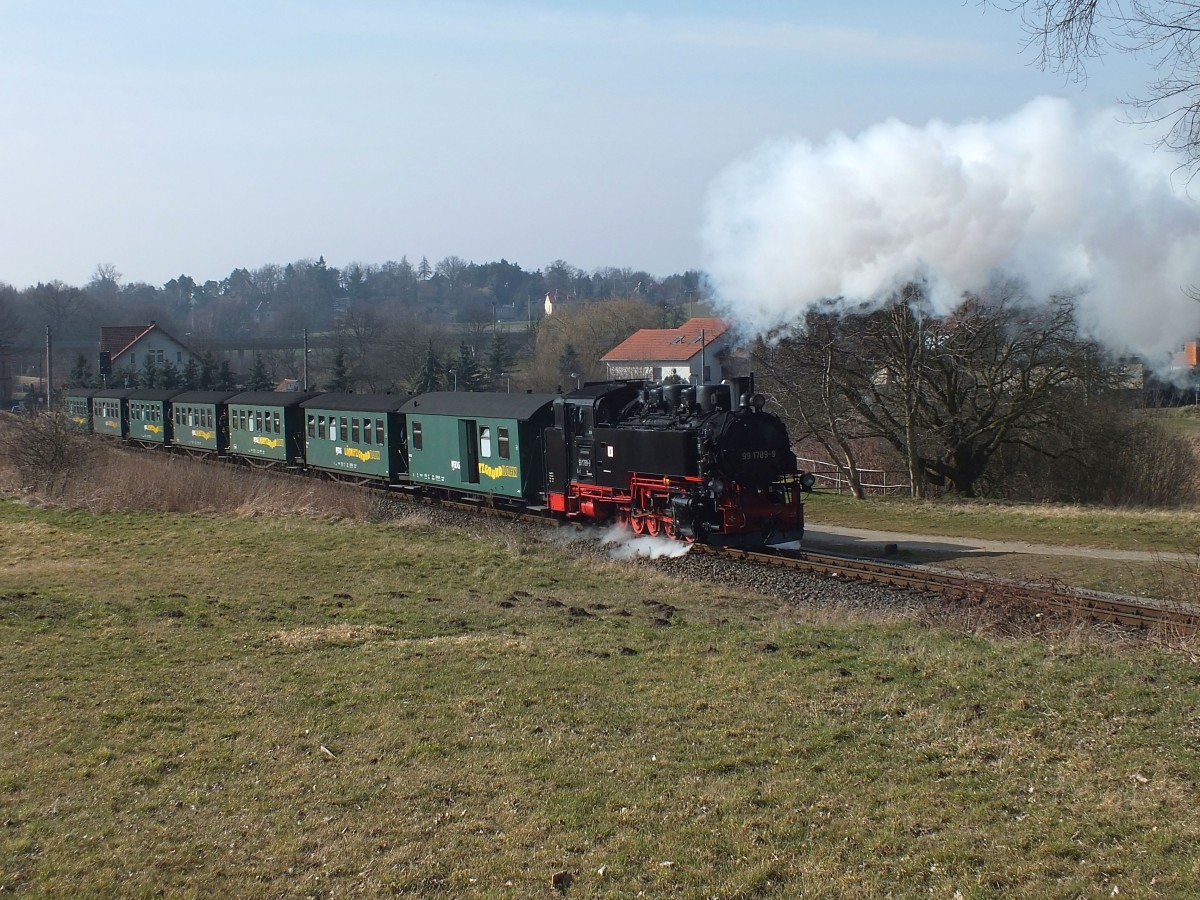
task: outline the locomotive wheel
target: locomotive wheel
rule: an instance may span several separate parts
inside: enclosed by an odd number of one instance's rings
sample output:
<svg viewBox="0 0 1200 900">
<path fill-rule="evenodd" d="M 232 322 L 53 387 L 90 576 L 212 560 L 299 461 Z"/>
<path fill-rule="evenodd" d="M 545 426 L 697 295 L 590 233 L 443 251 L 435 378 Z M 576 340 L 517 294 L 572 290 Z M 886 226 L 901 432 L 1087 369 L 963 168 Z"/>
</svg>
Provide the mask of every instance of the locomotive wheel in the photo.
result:
<svg viewBox="0 0 1200 900">
<path fill-rule="evenodd" d="M 646 517 L 639 515 L 632 515 L 630 518 L 630 525 L 634 534 L 641 535 L 645 533 L 647 520 Z"/>
<path fill-rule="evenodd" d="M 652 536 L 658 536 L 662 530 L 662 523 L 655 515 L 651 514 L 646 519 L 646 531 Z"/>
</svg>

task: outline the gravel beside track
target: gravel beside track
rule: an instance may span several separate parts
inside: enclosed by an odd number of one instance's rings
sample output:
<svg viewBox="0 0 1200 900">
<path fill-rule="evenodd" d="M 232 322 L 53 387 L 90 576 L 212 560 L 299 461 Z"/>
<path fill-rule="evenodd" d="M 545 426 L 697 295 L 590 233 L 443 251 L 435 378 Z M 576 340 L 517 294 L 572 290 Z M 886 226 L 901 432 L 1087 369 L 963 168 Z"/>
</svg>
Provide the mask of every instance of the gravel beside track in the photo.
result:
<svg viewBox="0 0 1200 900">
<path fill-rule="evenodd" d="M 641 561 L 670 576 L 704 584 L 717 584 L 756 592 L 787 603 L 812 607 L 901 612 L 914 612 L 924 607 L 926 599 L 923 595 L 883 586 L 809 575 L 771 566 L 766 566 L 704 553 L 690 553 L 681 557 Z"/>
<path fill-rule="evenodd" d="M 554 528 L 535 522 L 496 520 L 486 528 L 490 535 L 506 532 L 522 538 L 553 543 L 582 556 L 628 559 L 630 565 L 646 566 L 670 578 L 749 591 L 774 598 L 783 603 L 819 608 L 832 608 L 880 612 L 911 613 L 924 608 L 929 598 L 924 595 L 883 586 L 809 575 L 785 569 L 699 552 L 688 552 L 679 556 L 664 555 L 663 550 L 677 551 L 683 548 L 676 542 L 663 539 L 641 538 L 626 540 L 609 540 L 613 533 L 602 529 L 561 526 Z M 395 504 L 396 515 L 417 514 L 436 525 L 479 531 L 479 515 L 466 511 L 435 507 L 414 507 L 410 504 Z"/>
</svg>

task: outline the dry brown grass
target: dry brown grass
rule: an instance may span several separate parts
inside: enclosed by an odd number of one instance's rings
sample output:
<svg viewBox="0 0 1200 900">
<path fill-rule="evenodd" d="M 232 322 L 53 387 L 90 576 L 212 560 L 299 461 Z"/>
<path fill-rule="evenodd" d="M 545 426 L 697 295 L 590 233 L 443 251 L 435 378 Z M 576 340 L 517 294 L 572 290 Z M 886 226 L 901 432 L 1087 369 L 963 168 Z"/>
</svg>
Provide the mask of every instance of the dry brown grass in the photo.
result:
<svg viewBox="0 0 1200 900">
<path fill-rule="evenodd" d="M 139 452 L 104 445 L 52 492 L 23 486 L 11 461 L 0 457 L 0 490 L 10 493 L 21 492 L 25 498 L 33 502 L 87 510 L 94 514 L 118 512 L 187 512 L 242 517 L 304 516 L 331 521 L 366 521 L 371 514 L 373 501 L 370 491 L 338 483 L 251 470 L 235 465 L 197 460 L 160 451 Z"/>
</svg>

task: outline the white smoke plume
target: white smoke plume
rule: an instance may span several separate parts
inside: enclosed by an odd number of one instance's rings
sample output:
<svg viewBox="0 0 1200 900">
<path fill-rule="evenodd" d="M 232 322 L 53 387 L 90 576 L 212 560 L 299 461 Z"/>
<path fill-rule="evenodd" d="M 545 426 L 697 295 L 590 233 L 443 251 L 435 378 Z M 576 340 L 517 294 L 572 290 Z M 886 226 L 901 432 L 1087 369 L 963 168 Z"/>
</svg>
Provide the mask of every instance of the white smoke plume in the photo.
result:
<svg viewBox="0 0 1200 900">
<path fill-rule="evenodd" d="M 800 319 L 811 305 L 830 297 L 856 303 L 881 299 L 903 282 L 924 275 L 940 312 L 954 307 L 964 291 L 979 290 L 998 274 L 1023 278 L 1035 298 L 1070 292 L 1079 294 L 1078 314 L 1086 333 L 1117 352 L 1136 352 L 1154 367 L 1165 365 L 1173 348 L 1200 335 L 1200 303 L 1188 297 L 1187 288 L 1200 286 L 1200 206 L 1188 195 L 1186 179 L 1169 153 L 1153 150 L 1153 134 L 1122 122 L 1111 112 L 1086 118 L 1065 101 L 1039 97 L 1006 119 L 952 125 L 936 121 L 919 128 L 892 119 L 851 138 L 837 133 L 821 144 L 778 143 L 731 167 L 713 184 L 703 235 L 707 267 L 728 314 L 744 328 L 759 332 Z"/>
</svg>

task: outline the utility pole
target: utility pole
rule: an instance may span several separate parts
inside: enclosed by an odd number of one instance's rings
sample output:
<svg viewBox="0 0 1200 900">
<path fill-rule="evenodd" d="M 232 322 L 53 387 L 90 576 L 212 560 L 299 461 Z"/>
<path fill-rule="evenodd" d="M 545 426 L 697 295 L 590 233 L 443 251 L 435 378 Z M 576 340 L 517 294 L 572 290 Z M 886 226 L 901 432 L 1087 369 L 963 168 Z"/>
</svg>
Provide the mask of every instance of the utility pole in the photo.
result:
<svg viewBox="0 0 1200 900">
<path fill-rule="evenodd" d="M 308 392 L 308 331 L 306 327 L 303 331 L 303 391 Z"/>
<path fill-rule="evenodd" d="M 46 326 L 46 390 L 45 395 L 47 412 L 53 408 L 52 399 L 52 386 L 53 382 L 52 361 L 52 339 L 50 326 Z"/>
</svg>

